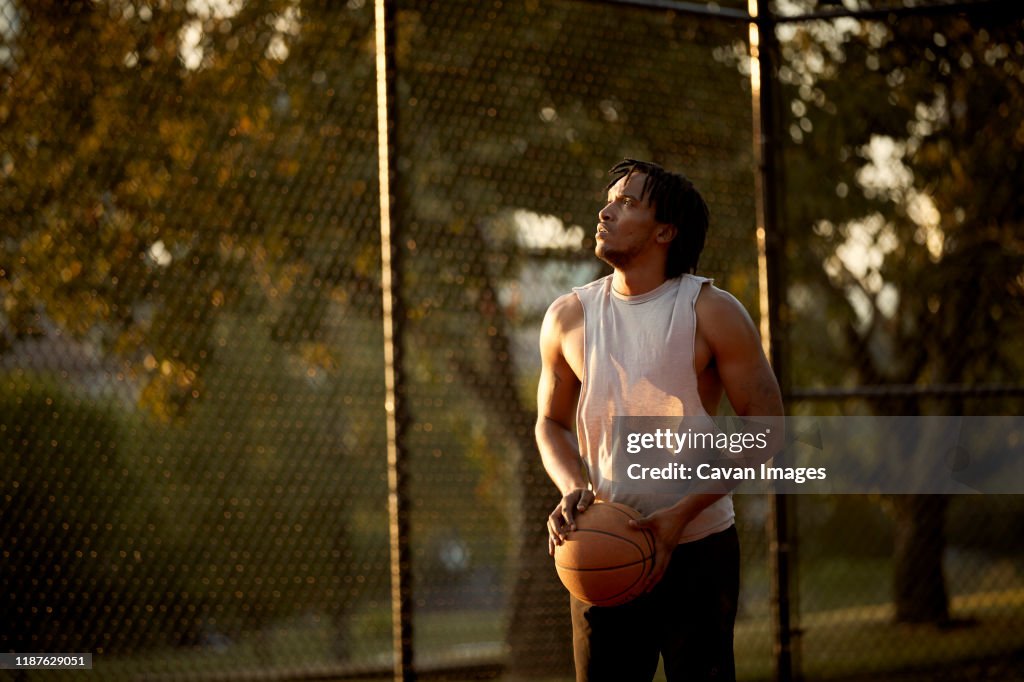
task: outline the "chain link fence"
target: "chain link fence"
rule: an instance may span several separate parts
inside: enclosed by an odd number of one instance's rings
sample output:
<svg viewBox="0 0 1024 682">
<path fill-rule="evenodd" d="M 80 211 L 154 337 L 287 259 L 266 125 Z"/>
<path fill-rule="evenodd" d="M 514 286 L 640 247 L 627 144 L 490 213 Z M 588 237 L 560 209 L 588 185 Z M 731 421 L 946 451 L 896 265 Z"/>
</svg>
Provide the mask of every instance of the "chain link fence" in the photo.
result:
<svg viewBox="0 0 1024 682">
<path fill-rule="evenodd" d="M 1019 342 L 1021 325 L 1021 203 L 1017 153 L 1022 147 L 1021 116 L 1012 109 L 1024 96 L 1024 50 L 1020 9 L 1007 4 L 890 11 L 901 3 L 861 3 L 865 17 L 780 23 L 779 104 L 786 192 L 782 219 L 791 248 L 781 266 L 786 273 L 789 410 L 811 414 L 977 415 L 1021 413 Z M 1001 636 L 1019 629 L 1022 564 L 1017 542 L 1022 504 L 1017 496 L 837 497 L 794 497 L 798 557 L 802 669 L 810 680 L 856 669 L 864 674 L 932 666 L 950 676 L 959 661 L 993 658 L 1002 662 L 967 669 L 954 679 L 1020 679 L 1020 640 Z"/>
<path fill-rule="evenodd" d="M 389 532 L 374 3 L 285 0 L 0 1 L 0 651 L 90 651 L 102 679 L 379 679 L 392 677 L 396 656 Z M 611 165 L 625 156 L 649 158 L 690 176 L 709 202 L 713 223 L 700 270 L 739 298 L 756 318 L 759 310 L 755 138 L 748 3 L 403 0 L 394 3 L 393 202 L 400 280 L 406 473 L 411 649 L 421 678 L 568 680 L 572 675 L 567 599 L 547 556 L 543 520 L 556 500 L 532 444 L 538 332 L 544 310 L 555 297 L 606 272 L 592 254 L 592 227 Z M 773 334 L 788 410 L 795 414 L 1021 414 L 1024 249 L 1019 159 L 1024 143 L 1024 10 L 1013 3 L 779 2 L 771 5 L 777 49 L 765 44 L 761 77 L 775 76 L 777 120 L 763 173 L 773 173 L 779 211 L 768 231 L 783 256 L 768 262 L 783 291 Z M 1024 565 L 1019 545 L 1024 507 L 1017 496 L 896 498 L 790 497 L 794 675 L 814 679 L 908 679 L 917 671 L 943 670 L 952 679 L 1023 679 Z M 744 573 L 736 644 L 740 679 L 775 677 L 769 499 L 737 495 Z M 58 673 L 20 671 L 17 679 L 48 679 Z"/>
</svg>

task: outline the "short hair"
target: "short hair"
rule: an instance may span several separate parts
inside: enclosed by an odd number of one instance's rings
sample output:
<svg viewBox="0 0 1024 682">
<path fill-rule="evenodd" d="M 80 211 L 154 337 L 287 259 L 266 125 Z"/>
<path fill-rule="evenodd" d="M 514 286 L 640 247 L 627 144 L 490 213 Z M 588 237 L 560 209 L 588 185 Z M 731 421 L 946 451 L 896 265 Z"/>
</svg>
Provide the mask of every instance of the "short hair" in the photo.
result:
<svg viewBox="0 0 1024 682">
<path fill-rule="evenodd" d="M 658 222 L 671 224 L 676 227 L 676 236 L 669 245 L 665 276 L 670 279 L 686 273 L 694 273 L 704 246 L 710 217 L 708 208 L 702 196 L 687 177 L 679 173 L 668 171 L 658 164 L 626 158 L 608 171 L 613 178 L 606 188 L 606 192 L 624 177 L 640 172 L 646 175 L 639 199 L 648 197 L 655 210 L 655 218 Z"/>
</svg>

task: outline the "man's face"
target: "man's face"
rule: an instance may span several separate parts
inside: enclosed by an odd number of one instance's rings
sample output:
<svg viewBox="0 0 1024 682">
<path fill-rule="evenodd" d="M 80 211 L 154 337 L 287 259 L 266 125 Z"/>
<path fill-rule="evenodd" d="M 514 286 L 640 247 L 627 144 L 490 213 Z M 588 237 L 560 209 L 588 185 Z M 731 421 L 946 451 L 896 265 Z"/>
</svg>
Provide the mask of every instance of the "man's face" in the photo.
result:
<svg viewBox="0 0 1024 682">
<path fill-rule="evenodd" d="M 621 179 L 609 189 L 606 206 L 599 212 L 599 222 L 597 226 L 595 255 L 614 267 L 621 269 L 627 265 L 637 256 L 655 244 L 659 226 L 655 219 L 655 209 L 646 198 L 641 201 L 641 191 L 647 175 L 643 173 L 635 173 Z"/>
</svg>

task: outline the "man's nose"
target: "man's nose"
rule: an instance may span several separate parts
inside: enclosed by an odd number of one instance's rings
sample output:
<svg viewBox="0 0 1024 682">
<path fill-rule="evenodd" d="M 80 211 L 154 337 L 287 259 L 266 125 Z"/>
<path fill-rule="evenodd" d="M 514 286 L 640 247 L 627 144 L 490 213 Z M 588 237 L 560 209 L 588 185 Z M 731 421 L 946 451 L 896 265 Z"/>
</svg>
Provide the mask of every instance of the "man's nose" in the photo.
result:
<svg viewBox="0 0 1024 682">
<path fill-rule="evenodd" d="M 598 215 L 599 221 L 604 222 L 612 218 L 611 211 L 612 204 L 610 203 L 604 206 L 599 212 Z"/>
</svg>

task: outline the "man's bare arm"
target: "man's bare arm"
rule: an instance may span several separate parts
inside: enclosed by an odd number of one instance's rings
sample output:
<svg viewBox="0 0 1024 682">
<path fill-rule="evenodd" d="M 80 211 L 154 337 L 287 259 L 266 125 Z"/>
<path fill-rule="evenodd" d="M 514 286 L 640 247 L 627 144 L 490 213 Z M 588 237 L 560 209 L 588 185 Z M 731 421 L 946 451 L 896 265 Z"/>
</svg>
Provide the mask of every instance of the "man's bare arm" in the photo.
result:
<svg viewBox="0 0 1024 682">
<path fill-rule="evenodd" d="M 783 407 L 780 388 L 763 350 L 758 332 L 746 309 L 731 294 L 709 286 L 702 293 L 697 303 L 698 332 L 709 346 L 720 381 L 734 411 L 739 417 L 753 417 L 769 428 L 768 446 L 758 453 L 766 458 L 780 450 L 784 437 Z M 684 518 L 693 518 L 700 511 L 727 492 L 723 489 L 714 493 L 690 496 L 682 501 Z M 717 482 L 716 486 L 722 487 L 722 482 Z"/>
<path fill-rule="evenodd" d="M 535 433 L 539 451 L 546 471 L 561 493 L 562 499 L 548 519 L 549 552 L 553 553 L 555 545 L 564 541 L 566 532 L 574 528 L 575 512 L 582 512 L 593 500 L 593 494 L 588 490 L 581 463 L 578 445 L 575 435 L 575 417 L 581 382 L 564 356 L 565 336 L 582 325 L 582 305 L 573 293 L 555 300 L 546 313 L 540 336 L 540 347 L 542 366 L 538 389 L 538 412 Z"/>
</svg>

